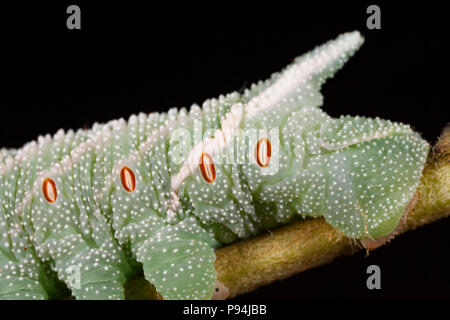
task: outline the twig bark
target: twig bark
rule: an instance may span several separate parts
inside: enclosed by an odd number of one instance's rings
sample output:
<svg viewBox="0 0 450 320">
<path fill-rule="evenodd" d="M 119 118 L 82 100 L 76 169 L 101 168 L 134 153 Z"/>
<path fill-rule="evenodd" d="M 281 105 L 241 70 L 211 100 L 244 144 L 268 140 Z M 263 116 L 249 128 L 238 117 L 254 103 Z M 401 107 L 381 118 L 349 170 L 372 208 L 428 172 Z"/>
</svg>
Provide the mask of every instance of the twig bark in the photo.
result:
<svg viewBox="0 0 450 320">
<path fill-rule="evenodd" d="M 218 296 L 221 298 L 231 298 L 275 281 L 286 278 L 296 273 L 328 263 L 340 257 L 353 254 L 362 248 L 358 241 L 346 237 L 320 218 L 297 221 L 249 240 L 243 241 L 218 249 L 216 255 L 215 267 L 218 274 L 218 284 L 222 293 L 225 289 L 226 293 Z M 426 165 L 417 192 L 417 200 L 407 216 L 398 234 L 414 229 L 450 215 L 450 129 L 445 129 L 443 135 L 433 148 Z M 127 298 L 134 299 L 156 299 L 161 298 L 150 284 L 141 277 L 127 283 L 126 289 Z"/>
</svg>

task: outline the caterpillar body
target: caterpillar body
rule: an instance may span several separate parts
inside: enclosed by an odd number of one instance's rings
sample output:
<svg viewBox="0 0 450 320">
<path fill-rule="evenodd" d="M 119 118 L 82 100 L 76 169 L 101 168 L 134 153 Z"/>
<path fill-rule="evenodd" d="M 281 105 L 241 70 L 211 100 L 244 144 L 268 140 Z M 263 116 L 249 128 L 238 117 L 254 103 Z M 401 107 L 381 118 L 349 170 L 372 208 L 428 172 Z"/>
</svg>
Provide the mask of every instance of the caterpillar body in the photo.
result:
<svg viewBox="0 0 450 320">
<path fill-rule="evenodd" d="M 61 297 L 67 285 L 77 299 L 124 299 L 124 283 L 141 271 L 165 299 L 211 299 L 215 285 L 214 250 L 223 245 L 253 236 L 298 217 L 324 217 L 327 222 L 349 237 L 358 239 L 383 237 L 395 229 L 418 184 L 428 151 L 428 144 L 408 126 L 384 120 L 345 116 L 336 119 L 330 117 L 319 108 L 322 103 L 320 88 L 326 79 L 332 76 L 364 42 L 358 31 L 342 35 L 297 58 L 290 66 L 265 81 L 254 85 L 242 94 L 235 92 L 187 109 L 172 109 L 165 113 L 141 114 L 103 124 L 96 124 L 89 130 L 67 131 L 41 137 L 18 150 L 0 150 L 0 299 L 44 299 Z M 73 280 L 73 270 L 78 270 L 78 282 Z"/>
</svg>

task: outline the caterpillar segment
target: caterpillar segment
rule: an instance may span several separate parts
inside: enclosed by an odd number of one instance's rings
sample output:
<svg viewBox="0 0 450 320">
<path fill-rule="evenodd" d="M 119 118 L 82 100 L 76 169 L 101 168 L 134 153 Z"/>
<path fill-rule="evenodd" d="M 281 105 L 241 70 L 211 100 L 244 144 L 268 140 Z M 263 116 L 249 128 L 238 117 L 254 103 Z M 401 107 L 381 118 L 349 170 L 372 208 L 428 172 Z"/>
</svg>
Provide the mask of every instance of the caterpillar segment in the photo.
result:
<svg viewBox="0 0 450 320">
<path fill-rule="evenodd" d="M 112 225 L 119 243 L 130 248 L 131 255 L 142 264 L 146 278 L 157 287 L 161 295 L 166 299 L 201 298 L 210 298 L 212 294 L 212 287 L 215 281 L 215 272 L 213 264 L 215 258 L 214 249 L 219 244 L 207 231 L 203 230 L 195 215 L 186 212 L 176 203 L 179 199 L 171 187 L 171 172 L 177 172 L 189 153 L 183 153 L 183 144 L 193 145 L 197 135 L 201 136 L 209 131 L 215 132 L 220 126 L 220 120 L 230 109 L 240 96 L 236 93 L 204 102 L 202 110 L 195 104 L 187 115 L 168 123 L 125 159 L 117 163 L 115 172 L 125 165 L 132 169 L 136 177 L 136 189 L 131 193 L 126 191 L 116 179 L 111 195 L 111 200 L 113 216 Z M 189 139 L 176 140 L 173 136 L 179 128 L 183 128 L 181 134 Z M 166 237 L 177 244 L 170 245 L 170 241 L 166 242 Z M 172 286 L 176 281 L 181 282 L 177 287 Z M 172 277 L 167 273 L 177 270 Z M 171 264 L 163 264 L 165 258 Z"/>
<path fill-rule="evenodd" d="M 29 190 L 33 184 L 37 171 L 53 162 L 59 160 L 63 154 L 68 152 L 75 138 L 72 130 L 65 136 L 61 130 L 54 137 L 54 143 L 50 142 L 50 136 L 40 137 L 37 142 L 31 142 L 19 150 L 10 152 L 3 160 L 0 166 L 1 176 L 2 213 L 0 215 L 1 221 L 0 226 L 2 233 L 0 268 L 0 297 L 4 299 L 43 299 L 57 297 L 64 293 L 64 289 L 51 267 L 52 261 L 44 261 L 39 258 L 34 245 L 33 228 L 29 221 L 27 206 L 30 202 Z"/>
</svg>

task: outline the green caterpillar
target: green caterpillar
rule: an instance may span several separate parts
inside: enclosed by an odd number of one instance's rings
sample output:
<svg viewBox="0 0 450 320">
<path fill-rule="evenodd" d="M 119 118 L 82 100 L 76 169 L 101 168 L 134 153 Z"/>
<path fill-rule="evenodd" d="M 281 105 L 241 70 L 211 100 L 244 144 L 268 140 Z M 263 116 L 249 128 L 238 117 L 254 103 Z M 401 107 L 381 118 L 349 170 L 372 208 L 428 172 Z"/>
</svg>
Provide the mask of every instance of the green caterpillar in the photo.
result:
<svg viewBox="0 0 450 320">
<path fill-rule="evenodd" d="M 297 58 L 292 64 L 266 81 L 254 85 L 243 93 L 234 93 L 204 102 L 202 108 L 194 104 L 190 109 L 172 109 L 162 114 L 141 114 L 103 124 L 95 124 L 91 130 L 67 131 L 41 137 L 18 150 L 0 150 L 0 299 L 37 299 L 58 298 L 65 294 L 66 284 L 77 299 L 124 299 L 124 283 L 143 270 L 145 276 L 165 299 L 208 299 L 212 297 L 216 280 L 214 250 L 225 244 L 251 237 L 298 217 L 324 217 L 326 221 L 348 236 L 356 239 L 379 238 L 387 235 L 396 228 L 417 187 L 428 151 L 428 144 L 408 126 L 384 120 L 344 116 L 334 120 L 319 108 L 322 103 L 320 88 L 326 79 L 332 76 L 364 42 L 358 31 L 342 35 Z"/>
</svg>

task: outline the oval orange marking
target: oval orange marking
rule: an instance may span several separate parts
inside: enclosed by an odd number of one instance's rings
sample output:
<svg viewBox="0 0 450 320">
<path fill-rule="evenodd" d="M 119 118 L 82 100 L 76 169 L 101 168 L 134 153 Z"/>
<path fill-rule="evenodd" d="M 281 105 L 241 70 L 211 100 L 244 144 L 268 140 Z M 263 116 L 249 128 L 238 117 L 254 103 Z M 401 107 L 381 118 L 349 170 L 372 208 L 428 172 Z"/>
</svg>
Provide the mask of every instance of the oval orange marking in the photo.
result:
<svg viewBox="0 0 450 320">
<path fill-rule="evenodd" d="M 256 149 L 256 161 L 260 167 L 267 167 L 269 164 L 271 156 L 271 144 L 268 138 L 262 138 L 257 142 Z"/>
<path fill-rule="evenodd" d="M 135 189 L 136 184 L 135 180 L 135 176 L 132 170 L 129 168 L 125 166 L 121 169 L 120 173 L 120 177 L 123 188 L 128 192 L 133 192 Z"/>
<path fill-rule="evenodd" d="M 200 165 L 199 165 L 201 173 L 203 177 L 208 183 L 212 183 L 215 179 L 216 174 L 215 170 L 215 166 L 212 157 L 207 153 L 202 153 L 200 160 Z"/>
<path fill-rule="evenodd" d="M 57 191 L 55 182 L 51 179 L 49 178 L 45 178 L 43 182 L 42 187 L 43 194 L 45 198 L 49 203 L 53 203 L 56 201 L 57 197 Z"/>
</svg>

